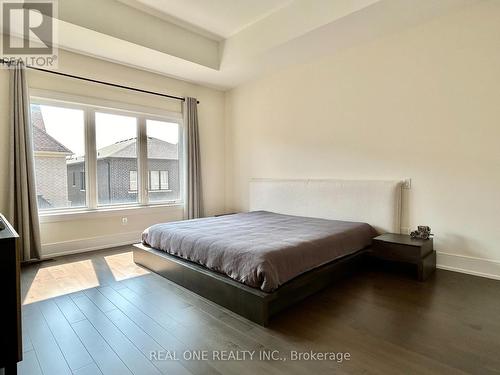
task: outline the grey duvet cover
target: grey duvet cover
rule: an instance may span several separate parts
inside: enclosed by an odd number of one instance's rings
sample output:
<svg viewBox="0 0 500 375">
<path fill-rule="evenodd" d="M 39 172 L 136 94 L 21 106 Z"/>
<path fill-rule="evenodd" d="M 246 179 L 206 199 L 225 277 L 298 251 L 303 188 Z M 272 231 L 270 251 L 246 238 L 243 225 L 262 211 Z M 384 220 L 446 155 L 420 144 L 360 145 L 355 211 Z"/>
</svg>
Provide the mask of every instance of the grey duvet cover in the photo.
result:
<svg viewBox="0 0 500 375">
<path fill-rule="evenodd" d="M 224 274 L 237 281 L 270 293 L 286 282 L 301 274 L 338 258 L 355 252 L 369 245 L 376 232 L 371 226 L 365 223 L 348 222 L 286 215 L 263 211 L 253 212 L 152 225 L 142 235 L 143 244 L 202 265 L 211 270 Z"/>
</svg>

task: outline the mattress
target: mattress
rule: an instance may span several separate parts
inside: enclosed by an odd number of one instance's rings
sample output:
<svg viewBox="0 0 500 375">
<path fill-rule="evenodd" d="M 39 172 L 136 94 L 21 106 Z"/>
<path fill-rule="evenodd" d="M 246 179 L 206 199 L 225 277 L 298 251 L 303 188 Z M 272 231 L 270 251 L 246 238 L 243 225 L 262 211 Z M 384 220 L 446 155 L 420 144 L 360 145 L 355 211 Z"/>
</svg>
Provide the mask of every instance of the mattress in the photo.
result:
<svg viewBox="0 0 500 375">
<path fill-rule="evenodd" d="M 370 245 L 373 237 L 378 233 L 368 224 L 364 223 L 330 220 L 279 214 L 265 211 L 255 211 L 244 213 L 158 224 L 149 227 L 142 234 L 143 243 L 151 247 L 199 264 L 211 270 L 225 275 L 239 282 L 266 292 L 271 292 L 288 281 L 308 271 L 342 257 L 356 252 Z"/>
</svg>

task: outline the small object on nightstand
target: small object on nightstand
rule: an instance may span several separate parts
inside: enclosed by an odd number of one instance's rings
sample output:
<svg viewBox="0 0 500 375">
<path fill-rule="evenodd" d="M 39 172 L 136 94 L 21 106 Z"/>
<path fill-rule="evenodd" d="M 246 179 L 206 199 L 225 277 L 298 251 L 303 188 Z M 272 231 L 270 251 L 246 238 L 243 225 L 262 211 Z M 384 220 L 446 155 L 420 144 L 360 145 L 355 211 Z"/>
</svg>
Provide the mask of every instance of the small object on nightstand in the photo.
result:
<svg viewBox="0 0 500 375">
<path fill-rule="evenodd" d="M 379 259 L 390 261 L 412 264 L 416 266 L 417 270 L 417 276 L 418 280 L 423 281 L 429 277 L 435 270 L 436 266 L 436 253 L 433 249 L 433 238 L 426 239 L 412 238 L 408 235 L 387 233 L 374 238 L 372 246 L 372 256 Z"/>
<path fill-rule="evenodd" d="M 431 228 L 428 226 L 418 226 L 416 231 L 412 231 L 410 234 L 411 238 L 414 239 L 418 238 L 421 239 L 429 239 L 429 238 L 434 235 L 431 232 Z"/>
</svg>

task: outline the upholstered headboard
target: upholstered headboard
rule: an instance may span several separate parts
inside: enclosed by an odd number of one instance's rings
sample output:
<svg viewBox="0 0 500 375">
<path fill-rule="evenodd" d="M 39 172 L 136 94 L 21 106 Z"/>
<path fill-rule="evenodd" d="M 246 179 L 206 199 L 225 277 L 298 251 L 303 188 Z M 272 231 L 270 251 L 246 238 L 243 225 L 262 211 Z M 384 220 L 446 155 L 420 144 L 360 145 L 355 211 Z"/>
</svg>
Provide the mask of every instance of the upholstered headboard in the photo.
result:
<svg viewBox="0 0 500 375">
<path fill-rule="evenodd" d="M 387 232 L 400 233 L 401 229 L 401 197 L 402 181 L 339 180 L 292 180 L 270 179 L 253 179 L 250 183 L 250 210 L 266 210 L 279 213 L 320 218 L 364 222 L 368 223 L 381 233 Z"/>
</svg>

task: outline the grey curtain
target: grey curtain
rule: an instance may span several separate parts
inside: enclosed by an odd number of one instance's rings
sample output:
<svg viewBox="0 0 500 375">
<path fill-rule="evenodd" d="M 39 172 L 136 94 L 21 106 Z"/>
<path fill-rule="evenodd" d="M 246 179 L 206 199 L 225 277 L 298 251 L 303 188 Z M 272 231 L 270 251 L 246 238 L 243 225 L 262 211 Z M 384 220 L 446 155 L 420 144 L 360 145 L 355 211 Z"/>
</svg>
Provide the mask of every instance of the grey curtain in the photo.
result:
<svg viewBox="0 0 500 375">
<path fill-rule="evenodd" d="M 186 215 L 188 219 L 198 218 L 203 216 L 202 185 L 201 177 L 200 154 L 200 145 L 198 124 L 197 103 L 197 99 L 189 97 L 185 97 L 183 110 L 184 116 L 184 125 L 186 129 L 186 153 L 187 157 L 186 164 L 186 170 L 187 174 L 186 183 Z"/>
<path fill-rule="evenodd" d="M 13 63 L 9 66 L 10 82 L 10 173 L 9 188 L 10 200 L 9 219 L 19 235 L 18 245 L 21 255 L 21 262 L 40 258 L 40 248 L 41 250 L 38 212 L 35 181 L 31 123 L 29 97 L 24 64 L 21 62 Z"/>
</svg>

